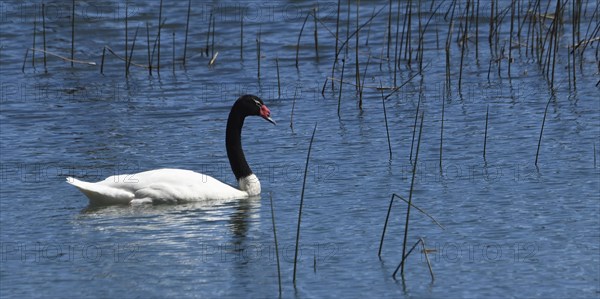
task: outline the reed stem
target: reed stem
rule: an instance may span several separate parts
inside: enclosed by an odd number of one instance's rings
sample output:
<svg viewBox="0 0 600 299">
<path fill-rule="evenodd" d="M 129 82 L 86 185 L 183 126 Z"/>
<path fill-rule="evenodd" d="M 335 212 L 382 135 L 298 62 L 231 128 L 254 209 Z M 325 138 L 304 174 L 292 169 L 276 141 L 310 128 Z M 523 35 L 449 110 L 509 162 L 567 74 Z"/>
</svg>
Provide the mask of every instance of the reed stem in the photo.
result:
<svg viewBox="0 0 600 299">
<path fill-rule="evenodd" d="M 257 77 L 260 82 L 260 78 L 261 60 L 261 30 L 259 27 L 259 32 L 256 40 L 257 46 Z"/>
<path fill-rule="evenodd" d="M 73 63 L 74 57 L 74 53 L 75 33 L 75 0 L 73 0 L 72 2 L 72 6 L 71 25 L 71 39 L 72 37 L 71 42 L 71 67 L 75 66 L 74 65 L 74 61 Z"/>
<path fill-rule="evenodd" d="M 27 57 L 29 52 L 29 48 L 27 48 L 26 51 L 23 62 L 22 67 L 22 73 L 24 73 L 25 66 Z M 34 52 L 36 51 L 31 51 Z"/>
<path fill-rule="evenodd" d="M 462 89 L 462 84 L 463 64 L 464 58 L 467 45 L 468 41 L 468 19 L 469 10 L 470 6 L 468 0 L 467 1 L 465 17 L 465 24 L 461 45 L 461 55 L 459 73 L 458 86 L 458 90 L 461 91 Z"/>
<path fill-rule="evenodd" d="M 488 104 L 486 111 L 485 127 L 484 138 L 483 156 L 483 157 L 485 161 L 486 155 L 487 137 L 488 127 L 489 106 Z"/>
<path fill-rule="evenodd" d="M 390 56 L 391 38 L 392 40 L 391 31 L 392 13 L 392 9 L 394 1 L 392 0 L 390 0 L 388 4 L 388 8 L 389 8 L 388 12 L 387 29 L 387 52 L 386 57 L 388 60 Z"/>
<path fill-rule="evenodd" d="M 367 64 L 366 64 L 362 79 L 362 81 L 359 86 L 359 110 L 362 111 L 363 103 L 363 93 L 365 80 L 370 61 L 371 56 L 369 55 L 367 60 Z M 357 63 L 358 65 L 358 60 Z M 380 85 L 381 87 L 381 82 Z"/>
<path fill-rule="evenodd" d="M 298 68 L 299 60 L 299 52 L 300 42 L 301 36 L 307 21 L 309 16 L 310 16 L 310 14 L 309 12 L 306 16 L 300 31 L 298 36 L 296 48 L 296 68 Z"/>
<path fill-rule="evenodd" d="M 71 62 L 71 61 L 75 63 L 90 65 L 95 66 L 96 64 L 95 62 L 91 61 L 85 61 L 77 60 L 73 60 L 68 57 L 65 57 L 55 53 L 49 52 L 51 51 L 46 51 L 39 49 L 30 48 L 29 50 L 35 51 L 39 51 L 49 55 L 52 56 L 56 57 L 62 60 L 67 62 Z"/>
<path fill-rule="evenodd" d="M 406 39 L 404 55 L 404 59 L 408 59 L 407 63 L 410 65 L 411 55 L 409 55 L 409 51 L 411 48 L 411 37 L 412 29 L 411 31 L 412 23 L 412 0 L 408 0 L 407 9 L 407 21 L 406 23 L 408 28 L 406 30 Z"/>
<path fill-rule="evenodd" d="M 136 30 L 135 32 L 133 41 L 131 50 L 130 51 L 128 60 L 126 62 L 126 73 L 129 74 L 130 64 L 131 66 L 132 57 L 135 46 L 136 41 L 139 28 L 139 24 L 137 28 L 136 26 Z"/>
<path fill-rule="evenodd" d="M 385 235 L 388 223 L 389 218 L 391 211 L 394 199 L 397 196 L 394 192 L 391 197 L 387 213 L 383 229 L 378 252 L 378 256 L 381 261 L 381 253 L 383 245 Z"/>
<path fill-rule="evenodd" d="M 125 62 L 125 76 L 126 78 L 129 74 L 129 64 L 127 60 L 128 54 L 128 1 L 125 1 L 125 50 L 124 57 L 127 59 L 123 62 Z"/>
<path fill-rule="evenodd" d="M 214 15 L 212 14 L 211 13 L 212 20 L 212 24 L 211 43 L 211 57 L 214 57 L 215 55 L 215 42 L 216 24 L 216 20 Z"/>
<path fill-rule="evenodd" d="M 43 33 L 43 40 L 44 60 L 43 58 L 44 63 L 44 67 L 46 74 L 47 72 L 47 60 L 46 49 L 47 51 L 46 44 L 46 35 L 45 16 L 45 3 L 42 3 L 42 21 Z"/>
<path fill-rule="evenodd" d="M 439 156 L 439 163 L 440 171 L 442 170 L 443 150 L 443 139 L 444 125 L 445 105 L 445 99 L 446 98 L 442 97 L 442 113 L 441 120 L 440 137 Z"/>
<path fill-rule="evenodd" d="M 191 0 L 189 0 L 188 3 L 187 17 L 186 22 L 185 39 L 184 46 L 183 59 L 182 63 L 185 67 L 186 61 L 187 48 L 188 40 L 188 36 L 190 19 L 191 7 Z"/>
<path fill-rule="evenodd" d="M 159 23 L 157 38 L 158 49 L 157 54 L 157 65 L 156 67 L 157 73 L 160 77 L 160 65 L 161 59 L 160 61 L 161 45 L 161 34 L 162 24 L 161 26 L 162 20 L 162 14 L 163 0 L 160 0 L 159 10 L 159 14 L 158 25 Z"/>
<path fill-rule="evenodd" d="M 297 88 L 295 88 L 293 101 L 292 106 L 291 114 L 290 119 L 290 127 L 293 132 L 293 119 L 295 107 L 295 105 L 297 94 Z"/>
<path fill-rule="evenodd" d="M 399 60 L 399 41 L 400 21 L 400 13 L 401 9 L 400 6 L 400 2 L 398 2 L 397 5 L 397 11 L 396 30 L 395 39 L 394 60 L 394 86 L 397 86 L 397 72 L 399 63 L 398 58 Z M 400 47 L 401 49 L 401 44 Z"/>
<path fill-rule="evenodd" d="M 509 51 L 508 66 L 507 70 L 509 81 L 511 78 L 511 74 L 512 54 L 512 40 L 514 32 L 514 28 L 515 8 L 516 4 L 515 0 L 511 0 L 511 14 L 510 29 L 509 38 L 508 43 L 509 41 L 508 53 Z"/>
<path fill-rule="evenodd" d="M 296 277 L 297 267 L 298 251 L 299 245 L 300 231 L 302 212 L 304 197 L 305 191 L 306 181 L 308 170 L 308 168 L 312 146 L 317 127 L 317 124 L 315 124 L 309 145 L 306 161 L 305 168 L 303 183 L 301 194 L 300 204 L 299 208 L 297 228 L 296 236 L 295 251 L 294 259 L 293 276 L 293 282 L 295 288 L 296 286 Z"/>
<path fill-rule="evenodd" d="M 412 198 L 415 180 L 417 168 L 419 151 L 422 134 L 423 123 L 424 117 L 424 112 L 421 112 L 421 122 L 420 126 L 419 135 L 415 157 L 415 161 L 413 165 L 413 170 L 410 189 L 408 203 L 406 218 L 405 225 L 404 237 L 403 246 L 403 250 L 402 255 L 403 259 L 407 256 L 405 255 L 406 249 L 406 245 L 408 234 L 409 224 L 409 220 L 412 203 Z M 401 274 L 404 275 L 404 265 L 402 262 Z"/>
<path fill-rule="evenodd" d="M 175 70 L 175 32 L 172 32 L 172 71 L 174 74 Z"/>
<path fill-rule="evenodd" d="M 546 105 L 544 112 L 543 120 L 540 132 L 537 149 L 536 153 L 535 164 L 537 166 L 539 151 L 540 150 L 542 137 L 545 123 L 547 112 L 549 105 L 552 99 L 552 97 L 550 97 Z"/>
<path fill-rule="evenodd" d="M 103 47 L 101 62 L 101 74 L 103 74 L 103 69 L 104 65 L 105 55 L 106 47 Z"/>
<path fill-rule="evenodd" d="M 146 26 L 147 44 L 147 54 L 148 66 L 148 70 L 150 77 L 152 74 L 152 62 L 150 48 L 150 41 L 149 26 L 148 22 L 146 22 Z M 103 54 L 104 56 L 104 53 Z"/>
<path fill-rule="evenodd" d="M 384 118 L 386 130 L 388 144 L 389 154 L 389 159 L 391 162 L 392 158 L 392 150 L 390 138 L 388 123 L 387 118 L 386 108 L 384 95 L 383 93 L 383 89 L 381 89 L 382 101 L 383 110 L 384 114 Z"/>
<path fill-rule="evenodd" d="M 418 99 L 418 103 L 417 108 L 415 114 L 413 129 L 412 139 L 411 144 L 411 152 L 410 150 L 409 160 L 412 161 L 413 152 L 414 144 L 416 133 L 416 129 L 418 118 L 421 100 L 421 94 L 420 94 Z"/>
<path fill-rule="evenodd" d="M 359 51 L 359 20 L 360 0 L 357 0 L 356 7 L 356 20 L 355 49 L 355 75 L 357 90 L 361 90 L 361 89 L 360 85 L 361 81 L 360 82 Z M 361 91 L 360 96 L 360 106 L 362 110 L 362 91 Z"/>
<path fill-rule="evenodd" d="M 206 41 L 205 56 L 208 57 L 209 57 L 210 39 L 210 35 L 211 31 L 212 23 L 213 18 L 212 17 L 213 11 L 211 10 L 209 17 L 208 31 L 207 32 Z"/>
<path fill-rule="evenodd" d="M 336 27 L 335 38 L 335 58 L 333 64 L 331 77 L 334 78 L 335 66 L 337 64 L 339 52 L 338 53 L 339 34 L 339 30 L 340 10 L 341 0 L 338 0 L 337 7 Z M 331 82 L 332 92 L 334 89 L 334 80 L 331 80 Z M 326 83 L 325 83 L 322 92 L 324 96 L 324 91 Z"/>
<path fill-rule="evenodd" d="M 422 247 L 423 252 L 425 256 L 428 267 L 431 277 L 432 283 L 435 279 L 434 274 L 432 269 L 430 260 L 429 259 L 426 247 L 425 242 L 423 238 L 418 239 L 420 240 Z"/>
<path fill-rule="evenodd" d="M 381 253 L 385 235 L 390 215 L 393 202 L 395 197 L 397 197 L 408 204 L 410 202 L 401 196 L 393 192 L 390 202 L 383 229 L 379 247 L 378 256 L 381 261 Z M 443 230 L 445 230 L 445 228 L 434 218 L 426 212 L 415 205 L 411 203 L 410 204 L 411 206 L 428 217 L 439 227 Z"/>
<path fill-rule="evenodd" d="M 479 32 L 479 14 L 480 0 L 477 0 L 476 7 L 475 29 L 475 58 L 478 65 L 479 63 L 479 50 L 478 46 Z"/>
<path fill-rule="evenodd" d="M 34 50 L 36 47 L 36 40 L 37 22 L 37 13 L 34 18 L 33 36 L 32 47 Z M 35 68 L 35 51 L 32 51 L 32 67 Z"/>
<path fill-rule="evenodd" d="M 280 262 L 278 246 L 277 235 L 276 231 L 275 214 L 273 204 L 273 197 L 271 192 L 270 195 L 270 202 L 273 230 L 274 239 L 276 256 L 277 266 L 278 279 L 279 293 L 280 298 L 282 293 L 281 275 L 280 266 Z"/>
<path fill-rule="evenodd" d="M 338 54 L 339 33 L 339 26 L 340 16 L 341 0 L 338 0 L 337 5 L 336 27 L 335 38 L 335 52 L 336 54 L 334 63 L 337 62 Z"/>
<path fill-rule="evenodd" d="M 313 8 L 313 12 L 314 28 L 314 32 L 315 48 L 315 52 L 317 63 L 319 60 L 318 41 L 318 28 L 317 26 L 318 22 L 317 11 L 317 7 Z"/>
<path fill-rule="evenodd" d="M 404 264 L 406 259 L 412 252 L 421 242 L 421 239 L 419 239 L 410 249 L 406 254 L 407 255 L 403 255 L 403 256 L 400 263 L 397 267 L 392 276 L 395 279 L 397 273 L 399 269 L 404 269 Z M 404 273 L 402 270 L 401 273 L 402 277 L 404 274 Z"/>
<path fill-rule="evenodd" d="M 278 97 L 280 100 L 281 96 L 281 90 L 280 77 L 279 64 L 279 60 L 277 55 L 275 60 L 276 62 L 277 79 L 278 93 Z"/>
<path fill-rule="evenodd" d="M 240 60 L 243 61 L 243 46 L 244 42 L 243 38 L 244 30 L 244 24 L 243 20 L 244 18 L 242 14 L 240 24 Z"/>
<path fill-rule="evenodd" d="M 339 119 L 340 117 L 341 101 L 343 85 L 344 72 L 345 68 L 345 64 L 346 58 L 342 59 L 342 70 L 341 74 L 339 91 L 338 100 L 338 107 L 337 111 L 338 117 Z"/>
</svg>

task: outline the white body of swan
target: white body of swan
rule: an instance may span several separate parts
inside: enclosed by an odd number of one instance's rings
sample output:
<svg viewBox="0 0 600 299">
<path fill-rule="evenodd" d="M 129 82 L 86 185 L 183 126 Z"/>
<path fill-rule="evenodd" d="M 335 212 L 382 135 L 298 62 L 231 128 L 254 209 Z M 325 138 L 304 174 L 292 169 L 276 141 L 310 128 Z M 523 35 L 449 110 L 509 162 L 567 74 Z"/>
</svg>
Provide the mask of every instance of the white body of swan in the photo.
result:
<svg viewBox="0 0 600 299">
<path fill-rule="evenodd" d="M 172 203 L 240 199 L 260 195 L 261 191 L 260 182 L 247 163 L 241 145 L 241 132 L 245 117 L 250 116 L 259 116 L 274 124 L 270 116 L 270 111 L 260 98 L 252 95 L 244 95 L 235 102 L 231 109 L 228 119 L 225 138 L 227 153 L 232 170 L 239 184 L 239 189 L 221 182 L 208 175 L 181 169 L 157 169 L 134 174 L 122 174 L 109 177 L 99 182 L 91 183 L 68 177 L 67 182 L 76 187 L 89 198 L 91 204 L 101 205 L 105 204 L 152 203 Z"/>
<path fill-rule="evenodd" d="M 201 201 L 239 199 L 259 195 L 261 191 L 260 181 L 254 174 L 239 180 L 240 190 L 219 181 L 211 176 L 188 170 L 178 169 L 157 169 L 134 174 L 123 174 L 111 176 L 100 182 L 92 183 L 82 181 L 68 177 L 67 182 L 76 187 L 89 198 L 91 204 L 166 203 L 175 203 Z"/>
</svg>

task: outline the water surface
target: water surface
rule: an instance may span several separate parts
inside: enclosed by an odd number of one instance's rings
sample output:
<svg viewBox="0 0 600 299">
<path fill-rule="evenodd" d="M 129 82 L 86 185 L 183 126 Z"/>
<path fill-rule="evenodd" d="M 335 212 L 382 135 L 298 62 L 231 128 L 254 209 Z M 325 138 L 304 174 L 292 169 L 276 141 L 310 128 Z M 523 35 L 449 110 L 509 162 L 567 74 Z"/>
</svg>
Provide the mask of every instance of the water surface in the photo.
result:
<svg viewBox="0 0 600 299">
<path fill-rule="evenodd" d="M 185 67 L 181 64 L 188 3 L 164 4 L 160 74 L 132 65 L 126 78 L 124 61 L 107 54 L 101 75 L 102 47 L 109 46 L 122 56 L 125 51 L 125 6 L 118 2 L 76 3 L 75 57 L 98 65 L 71 64 L 49 55 L 45 72 L 41 53 L 36 53 L 33 67 L 30 52 L 22 73 L 24 52 L 31 46 L 35 18 L 37 48 L 42 46 L 40 4 L 36 2 L 1 2 L 0 195 L 0 294 L 3 298 L 174 297 L 276 297 L 278 285 L 269 196 L 273 198 L 278 237 L 284 297 L 553 297 L 598 297 L 600 290 L 599 179 L 600 121 L 595 50 L 586 50 L 585 62 L 577 73 L 577 88 L 570 87 L 566 73 L 570 21 L 566 21 L 553 93 L 537 62 L 515 48 L 510 80 L 503 64 L 500 77 L 493 65 L 488 80 L 489 53 L 486 27 L 482 25 L 477 61 L 474 44 L 468 46 L 461 93 L 457 87 L 461 46 L 452 42 L 452 91 L 445 96 L 445 38 L 449 22 L 445 17 L 446 5 L 433 17 L 424 42 L 425 71 L 385 101 L 392 153 L 390 160 L 380 91 L 374 86 L 393 86 L 394 63 L 385 60 L 387 7 L 358 35 L 361 76 L 370 54 L 361 112 L 355 87 L 344 84 L 338 117 L 339 81 L 321 94 L 324 80 L 331 75 L 335 40 L 325 27 L 335 33 L 337 2 L 319 2 L 319 59 L 315 58 L 312 19 L 307 23 L 300 45 L 298 69 L 295 65 L 295 44 L 306 14 L 315 6 L 311 2 L 193 3 Z M 89 207 L 85 196 L 63 181 L 68 174 L 91 182 L 111 175 L 167 167 L 186 168 L 206 173 L 234 185 L 224 149 L 225 122 L 231 105 L 244 92 L 263 97 L 278 123 L 275 127 L 258 118 L 246 120 L 243 137 L 244 151 L 263 188 L 262 199 L 168 205 Z M 421 248 L 410 255 L 403 280 L 391 277 L 401 257 L 406 205 L 397 199 L 393 207 L 381 259 L 376 256 L 390 197 L 394 192 L 408 199 L 412 176 L 411 147 L 418 99 L 424 120 L 412 202 L 439 221 L 444 231 L 419 211 L 412 209 L 408 245 L 424 237 L 436 280 L 432 282 Z M 139 25 L 133 57 L 135 64 L 147 64 L 146 23 L 152 40 L 156 36 L 159 2 L 130 2 L 127 7 L 129 50 L 133 47 L 133 36 Z M 69 4 L 50 2 L 46 4 L 47 50 L 70 57 L 71 13 Z M 291 284 L 297 219 L 308 144 L 313 129 L 318 122 L 306 183 L 296 287 Z M 215 65 L 204 53 L 211 8 L 215 19 Z M 388 2 L 361 3 L 359 14 L 363 23 Z M 354 83 L 355 53 L 350 47 L 343 81 Z M 419 66 L 402 64 L 397 80 L 402 83 L 416 74 Z M 537 167 L 534 163 L 544 110 L 550 98 Z M 597 3 L 585 4 L 585 25 L 598 26 L 592 15 Z M 244 11 L 243 60 L 240 56 L 240 11 Z M 260 81 L 256 53 L 258 32 L 261 40 Z M 443 103 L 444 111 L 442 161 L 440 166 L 440 135 Z M 483 150 L 486 110 L 489 114 L 485 160 Z M 177 63 L 172 68 L 173 31 Z M 276 58 L 279 64 L 281 86 L 278 92 Z M 501 10 L 509 7 L 510 1 L 500 1 Z M 428 1 L 422 11 L 432 11 Z M 342 6 L 342 24 L 347 13 Z M 500 35 L 507 41 L 509 30 Z M 411 20 L 417 29 L 417 15 Z"/>
</svg>

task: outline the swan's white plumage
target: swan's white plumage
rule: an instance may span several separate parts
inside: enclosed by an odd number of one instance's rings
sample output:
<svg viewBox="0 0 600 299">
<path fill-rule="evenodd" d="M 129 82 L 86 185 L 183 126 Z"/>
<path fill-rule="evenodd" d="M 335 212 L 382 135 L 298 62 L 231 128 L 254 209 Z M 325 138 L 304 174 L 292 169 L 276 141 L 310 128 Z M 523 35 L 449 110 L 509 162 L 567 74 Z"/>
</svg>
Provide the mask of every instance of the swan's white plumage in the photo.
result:
<svg viewBox="0 0 600 299">
<path fill-rule="evenodd" d="M 239 199 L 260 194 L 260 183 L 254 174 L 239 180 L 241 191 L 219 181 L 210 176 L 188 170 L 176 169 L 157 169 L 129 175 L 123 174 L 109 177 L 102 181 L 94 183 L 85 182 L 69 177 L 66 181 L 75 186 L 87 196 L 92 204 L 162 203 L 172 203 L 217 200 Z"/>
</svg>

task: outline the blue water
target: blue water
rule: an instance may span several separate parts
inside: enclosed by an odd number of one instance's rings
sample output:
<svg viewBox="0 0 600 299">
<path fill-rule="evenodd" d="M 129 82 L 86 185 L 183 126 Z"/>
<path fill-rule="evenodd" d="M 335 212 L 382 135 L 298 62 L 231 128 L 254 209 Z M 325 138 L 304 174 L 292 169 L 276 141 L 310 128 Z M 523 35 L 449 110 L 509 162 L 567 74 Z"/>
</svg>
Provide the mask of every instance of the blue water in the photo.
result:
<svg viewBox="0 0 600 299">
<path fill-rule="evenodd" d="M 376 86 L 393 87 L 393 63 L 379 58 L 386 48 L 387 6 L 359 36 L 361 77 L 370 54 L 361 112 L 354 84 L 355 52 L 353 40 L 346 62 L 339 117 L 338 112 L 339 81 L 321 93 L 325 78 L 331 76 L 335 40 L 325 27 L 335 33 L 337 2 L 319 2 L 319 60 L 315 58 L 312 19 L 307 23 L 301 40 L 299 69 L 295 65 L 297 35 L 314 2 L 193 3 L 186 66 L 181 65 L 188 2 L 164 4 L 160 74 L 132 65 L 127 78 L 123 61 L 107 53 L 101 75 L 102 47 L 109 46 L 123 57 L 125 36 L 125 5 L 118 2 L 76 3 L 75 59 L 96 62 L 96 66 L 69 63 L 48 55 L 46 73 L 41 52 L 36 52 L 34 68 L 30 51 L 22 73 L 25 51 L 32 46 L 33 21 L 37 18 L 36 48 L 42 48 L 40 2 L 0 2 L 0 298 L 52 298 L 277 297 L 278 277 L 269 198 L 273 199 L 284 297 L 473 297 L 600 297 L 600 104 L 598 97 L 597 42 L 584 52 L 582 68 L 577 68 L 577 88 L 570 86 L 566 72 L 570 22 L 566 20 L 553 92 L 535 60 L 514 48 L 510 80 L 504 63 L 499 77 L 495 64 L 489 74 L 488 18 L 482 17 L 478 62 L 473 43 L 466 54 L 461 93 L 457 85 L 461 46 L 452 42 L 452 90 L 446 97 L 444 44 L 448 26 L 443 13 L 436 14 L 426 34 L 424 57 L 425 71 L 385 101 L 392 153 L 390 160 L 380 91 Z M 64 182 L 66 175 L 93 182 L 112 175 L 166 167 L 193 169 L 234 185 L 224 149 L 225 122 L 231 105 L 244 92 L 263 97 L 279 125 L 273 126 L 259 118 L 247 119 L 243 134 L 244 151 L 264 190 L 261 199 L 167 205 L 90 207 L 82 193 Z M 380 260 L 377 253 L 390 197 L 394 192 L 408 199 L 412 176 L 411 148 L 418 99 L 424 119 L 412 200 L 415 205 L 436 219 L 444 229 L 415 209 L 411 209 L 408 246 L 424 238 L 435 277 L 432 282 L 421 246 L 409 256 L 403 277 L 391 278 L 402 253 L 406 204 L 395 199 Z M 133 2 L 128 5 L 129 50 L 139 24 L 133 59 L 136 64 L 147 64 L 146 22 L 153 40 L 157 32 L 158 3 Z M 70 3 L 48 2 L 46 6 L 47 47 L 50 52 L 71 57 Z M 318 124 L 307 173 L 295 288 L 292 279 L 298 210 L 309 141 L 314 125 Z M 215 4 L 215 65 L 203 54 L 210 13 Z M 586 3 L 582 27 L 597 27 L 596 3 Z M 388 2 L 380 1 L 360 5 L 361 24 Z M 414 61 L 411 70 L 403 62 L 397 81 L 405 82 L 419 71 Z M 534 163 L 544 110 L 550 98 L 537 167 Z M 261 32 L 260 81 L 257 77 L 256 39 Z M 244 12 L 243 61 L 240 57 L 240 12 Z M 486 158 L 483 153 L 486 111 L 489 107 Z M 444 109 L 442 160 L 440 167 L 440 135 L 443 103 Z M 175 32 L 176 64 L 172 64 L 172 33 Z M 281 96 L 277 84 L 276 57 L 280 68 Z M 416 155 L 418 127 L 412 157 Z M 421 9 L 431 12 L 429 1 Z M 501 1 L 501 10 L 511 2 Z M 509 30 L 500 35 L 507 41 Z"/>
</svg>

